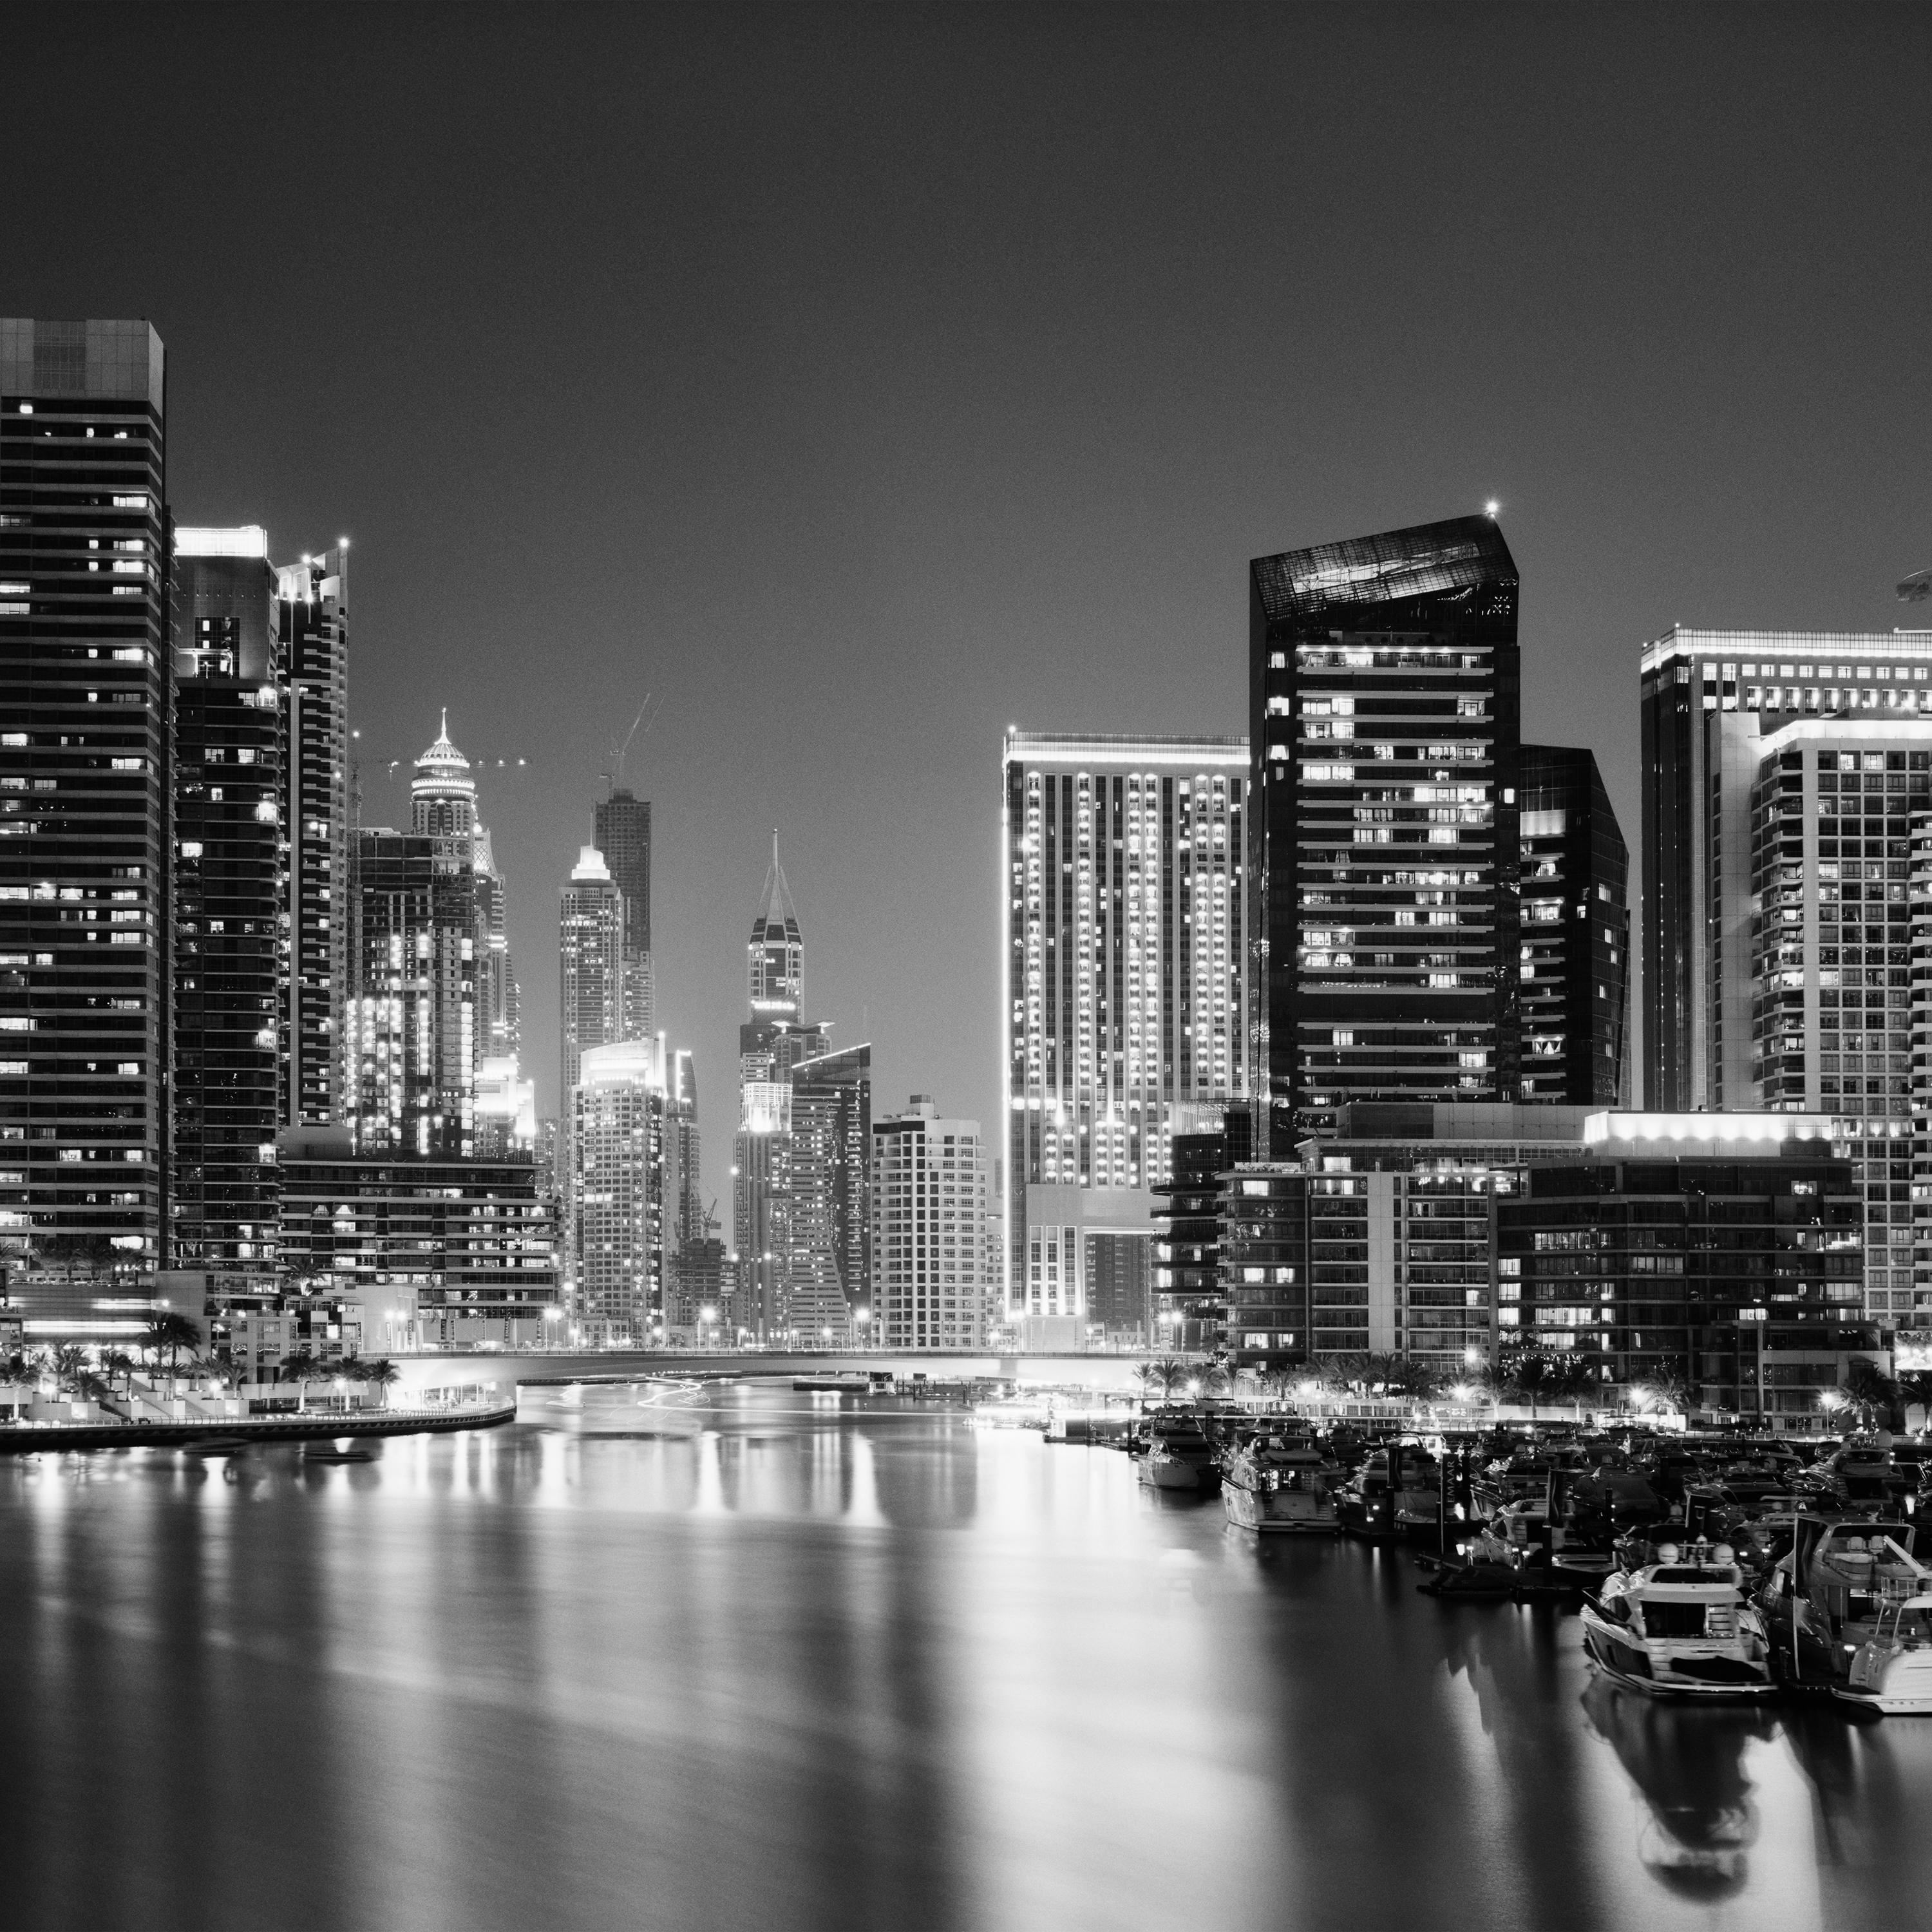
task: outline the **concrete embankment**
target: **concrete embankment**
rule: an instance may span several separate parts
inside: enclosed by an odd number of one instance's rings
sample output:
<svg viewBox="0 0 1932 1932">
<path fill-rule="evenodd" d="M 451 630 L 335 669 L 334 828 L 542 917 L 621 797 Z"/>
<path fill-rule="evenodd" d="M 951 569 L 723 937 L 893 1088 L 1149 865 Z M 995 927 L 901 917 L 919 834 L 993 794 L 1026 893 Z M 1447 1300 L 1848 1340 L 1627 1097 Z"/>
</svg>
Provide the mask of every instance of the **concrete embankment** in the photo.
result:
<svg viewBox="0 0 1932 1932">
<path fill-rule="evenodd" d="M 499 1426 L 516 1419 L 514 1400 L 485 1407 L 362 1410 L 346 1413 L 313 1412 L 269 1416 L 186 1420 L 0 1424 L 0 1454 L 54 1453 L 149 1446 L 187 1448 L 218 1441 L 253 1445 L 296 1441 L 450 1432 Z"/>
</svg>

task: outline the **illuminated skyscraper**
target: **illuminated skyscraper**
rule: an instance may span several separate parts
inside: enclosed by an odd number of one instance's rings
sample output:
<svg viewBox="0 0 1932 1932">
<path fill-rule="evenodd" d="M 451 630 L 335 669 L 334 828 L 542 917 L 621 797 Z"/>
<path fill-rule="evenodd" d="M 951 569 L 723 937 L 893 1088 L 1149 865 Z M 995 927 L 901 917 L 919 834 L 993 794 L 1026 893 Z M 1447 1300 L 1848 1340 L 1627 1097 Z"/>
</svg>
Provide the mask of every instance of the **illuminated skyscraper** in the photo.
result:
<svg viewBox="0 0 1932 1932">
<path fill-rule="evenodd" d="M 628 1037 L 623 952 L 625 916 L 622 895 L 596 848 L 586 846 L 562 892 L 560 920 L 561 982 L 561 1118 L 569 1118 L 572 1090 L 577 1085 L 582 1054 L 592 1047 L 619 1042 Z"/>
<path fill-rule="evenodd" d="M 275 1140 L 284 1120 L 285 996 L 289 957 L 284 824 L 284 707 L 275 574 L 261 527 L 176 530 L 173 610 L 176 686 L 173 1161 L 169 1266 L 177 1268 L 272 1270 L 279 1197 Z"/>
<path fill-rule="evenodd" d="M 1085 1286 L 1090 1264 L 1144 1272 L 1146 1256 L 1116 1252 L 1115 1244 L 1150 1244 L 1154 1190 L 1166 1179 L 1177 1110 L 1238 1100 L 1246 1090 L 1245 851 L 1250 797 L 1248 745 L 1240 737 L 1163 739 L 1013 731 L 1004 740 L 1002 828 L 1005 920 L 1003 1078 L 1009 1108 L 1005 1178 L 1006 1320 L 1034 1345 L 1082 1346 L 1094 1317 Z"/>
<path fill-rule="evenodd" d="M 359 1153 L 398 1150 L 451 1157 L 477 1153 L 477 1098 L 483 1046 L 478 1022 L 479 932 L 474 861 L 475 786 L 467 761 L 447 736 L 446 720 L 436 741 L 418 759 L 412 784 L 410 832 L 403 836 L 381 827 L 358 831 L 354 959 L 356 986 L 346 1030 L 354 1141 Z"/>
<path fill-rule="evenodd" d="M 667 1168 L 667 1103 L 663 1041 L 660 1039 L 586 1047 L 572 1094 L 569 1235 L 574 1314 L 586 1340 L 596 1344 L 641 1344 L 651 1338 L 654 1320 L 662 1316 L 670 1202 L 676 1190 Z"/>
<path fill-rule="evenodd" d="M 617 784 L 608 800 L 596 803 L 594 816 L 595 843 L 625 898 L 624 953 L 627 1009 L 633 1036 L 650 1036 L 656 1028 L 655 973 L 652 953 L 651 893 L 651 802 L 635 798 L 628 789 Z"/>
<path fill-rule="evenodd" d="M 1832 1117 L 1833 1154 L 1852 1160 L 1864 1201 L 1864 1307 L 1877 1321 L 1903 1321 L 1913 1314 L 1911 1184 L 1914 1116 L 1932 1112 L 1912 1087 L 1910 877 L 1912 813 L 1932 806 L 1932 632 L 1850 633 L 1712 632 L 1677 628 L 1646 646 L 1642 656 L 1646 1106 L 1652 1111 L 1804 1111 Z M 1853 1302 L 1856 1283 L 1814 1287 L 1814 1294 Z"/>
<path fill-rule="evenodd" d="M 170 566 L 165 496 L 164 352 L 146 321 L 0 321 L 0 1241 L 108 1243 L 125 1262 L 152 1268 L 162 1260 L 169 1132 L 167 1018 L 172 817 L 168 604 Z"/>
<path fill-rule="evenodd" d="M 1512 1101 L 1520 1086 L 1517 772 L 1520 738 L 1516 568 L 1494 520 L 1478 515 L 1257 559 L 1251 564 L 1250 880 L 1256 1004 L 1252 1033 L 1257 1156 L 1289 1158 L 1300 1138 L 1334 1132 L 1340 1107 L 1352 1100 Z"/>
<path fill-rule="evenodd" d="M 340 1085 L 346 1064 L 345 1014 L 352 975 L 350 945 L 352 924 L 347 719 L 348 630 L 347 545 L 346 542 L 277 571 L 278 618 L 286 694 L 286 799 L 290 946 L 285 1118 L 294 1125 L 328 1125 L 344 1118 Z"/>
<path fill-rule="evenodd" d="M 985 1176 L 977 1121 L 940 1118 L 929 1096 L 914 1095 L 908 1111 L 877 1122 L 872 1132 L 872 1272 L 885 1346 L 896 1348 L 976 1349 L 984 1346 L 982 1246 L 986 1218 Z"/>
<path fill-rule="evenodd" d="M 828 1328 L 838 1340 L 870 1323 L 872 1315 L 869 1174 L 872 1145 L 870 1046 L 863 1044 L 799 1060 L 790 1070 L 790 1129 L 784 1246 L 788 1255 L 787 1290 L 789 1321 L 804 1336 L 823 1338 Z"/>
</svg>

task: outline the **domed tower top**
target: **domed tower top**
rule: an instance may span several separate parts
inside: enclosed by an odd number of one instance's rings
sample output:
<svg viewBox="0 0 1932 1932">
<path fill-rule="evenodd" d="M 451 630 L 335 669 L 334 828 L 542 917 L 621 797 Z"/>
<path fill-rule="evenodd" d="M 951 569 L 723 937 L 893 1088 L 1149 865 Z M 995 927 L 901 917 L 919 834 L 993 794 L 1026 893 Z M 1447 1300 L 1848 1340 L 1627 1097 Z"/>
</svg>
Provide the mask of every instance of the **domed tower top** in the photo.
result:
<svg viewBox="0 0 1932 1932">
<path fill-rule="evenodd" d="M 411 784 L 411 832 L 416 836 L 469 841 L 476 826 L 476 784 L 470 776 L 469 762 L 448 738 L 446 707 L 438 740 L 416 760 L 416 775 Z"/>
</svg>

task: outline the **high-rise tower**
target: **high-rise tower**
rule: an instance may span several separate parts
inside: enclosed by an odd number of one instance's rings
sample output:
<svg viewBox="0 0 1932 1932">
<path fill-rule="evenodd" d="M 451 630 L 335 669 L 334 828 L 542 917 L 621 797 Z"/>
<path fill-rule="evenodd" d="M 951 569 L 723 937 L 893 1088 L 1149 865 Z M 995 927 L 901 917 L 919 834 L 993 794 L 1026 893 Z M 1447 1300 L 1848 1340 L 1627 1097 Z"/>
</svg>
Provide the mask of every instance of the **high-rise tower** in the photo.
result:
<svg viewBox="0 0 1932 1932">
<path fill-rule="evenodd" d="M 273 1264 L 279 1195 L 274 1143 L 284 1119 L 284 992 L 289 957 L 284 822 L 286 737 L 275 580 L 262 528 L 176 530 L 174 553 L 173 656 L 176 681 L 173 1168 L 169 1251 L 173 1268 L 265 1270 Z"/>
<path fill-rule="evenodd" d="M 802 1010 L 802 942 L 798 920 L 778 856 L 777 833 L 774 830 L 771 865 L 748 947 L 749 1002 L 754 1019 L 797 1022 Z"/>
<path fill-rule="evenodd" d="M 586 846 L 562 892 L 560 918 L 562 1064 L 560 1118 L 569 1117 L 571 1090 L 578 1084 L 582 1053 L 590 1047 L 616 1043 L 628 1037 L 624 998 L 622 896 L 597 848 Z"/>
<path fill-rule="evenodd" d="M 1833 1153 L 1852 1161 L 1864 1202 L 1864 1307 L 1877 1320 L 1900 1320 L 1912 1312 L 1911 838 L 1912 814 L 1932 806 L 1932 633 L 1712 632 L 1677 628 L 1645 646 L 1642 658 L 1646 1107 L 1654 1111 L 1808 1111 L 1831 1115 Z M 1856 1289 L 1847 1282 L 1828 1292 L 1850 1302 Z"/>
<path fill-rule="evenodd" d="M 1002 824 L 1005 956 L 1002 1076 L 1009 1108 L 1005 1164 L 1006 1320 L 1036 1345 L 1081 1346 L 1094 1313 L 1086 1290 L 1089 1267 L 1145 1273 L 1154 1190 L 1166 1179 L 1171 1134 L 1205 1108 L 1216 1121 L 1245 1095 L 1244 860 L 1251 797 L 1247 742 L 1237 737 L 1162 738 L 1014 731 L 1004 743 Z"/>
<path fill-rule="evenodd" d="M 351 850 L 347 721 L 348 638 L 347 544 L 278 569 L 278 616 L 286 698 L 284 820 L 288 843 L 286 889 L 290 925 L 286 1118 L 291 1125 L 328 1125 L 344 1119 L 345 1013 L 350 985 Z"/>
<path fill-rule="evenodd" d="M 42 1247 L 64 1240 L 150 1268 L 161 1260 L 169 1135 L 168 964 L 172 850 L 164 364 L 161 340 L 146 321 L 4 321 L 0 324 L 0 1240 Z"/>
<path fill-rule="evenodd" d="M 1352 1100 L 1511 1100 L 1520 1082 L 1517 917 L 1519 702 L 1516 568 L 1494 520 L 1478 515 L 1262 558 L 1251 564 L 1250 904 L 1256 1002 L 1251 1034 L 1258 1155 L 1288 1158 L 1300 1137 L 1334 1131 L 1340 1107 Z"/>
</svg>

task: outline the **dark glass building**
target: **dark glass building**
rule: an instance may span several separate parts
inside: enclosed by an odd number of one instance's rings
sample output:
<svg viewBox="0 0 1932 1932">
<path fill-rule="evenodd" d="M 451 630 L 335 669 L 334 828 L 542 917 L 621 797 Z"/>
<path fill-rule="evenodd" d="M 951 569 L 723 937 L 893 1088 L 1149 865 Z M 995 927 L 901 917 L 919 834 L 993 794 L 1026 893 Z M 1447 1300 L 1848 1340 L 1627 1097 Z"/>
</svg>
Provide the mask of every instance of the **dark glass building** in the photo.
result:
<svg viewBox="0 0 1932 1932">
<path fill-rule="evenodd" d="M 341 1091 L 346 1006 L 352 974 L 349 946 L 352 920 L 347 708 L 348 639 L 346 542 L 278 572 L 278 617 L 286 693 L 286 824 L 290 934 L 286 1119 L 296 1124 L 326 1125 L 346 1118 Z"/>
<path fill-rule="evenodd" d="M 146 322 L 0 320 L 0 1237 L 8 1246 L 74 1249 L 152 1270 L 163 1259 L 170 1131 L 166 980 L 170 922 L 170 532 L 165 501 L 164 351 Z"/>
<path fill-rule="evenodd" d="M 169 1266 L 178 1269 L 260 1269 L 272 1264 L 277 1217 L 276 1135 L 284 1122 L 284 988 L 289 952 L 283 822 L 285 744 L 275 580 L 262 530 L 179 529 L 174 554 L 173 654 L 176 679 L 174 1133 Z"/>
<path fill-rule="evenodd" d="M 1250 902 L 1254 994 L 1250 1090 L 1262 1104 L 1256 1151 L 1280 1156 L 1308 1134 L 1329 1131 L 1349 1100 L 1514 1100 L 1520 1089 L 1516 790 L 1520 728 L 1516 567 L 1492 518 L 1471 517 L 1255 560 L 1251 566 Z"/>
<path fill-rule="evenodd" d="M 1525 745 L 1520 749 L 1518 794 L 1521 892 L 1520 986 L 1522 1049 L 1520 1093 L 1523 1101 L 1614 1108 L 1626 1104 L 1628 1078 L 1629 936 L 1628 853 L 1593 755 L 1587 748 Z"/>
<path fill-rule="evenodd" d="M 1660 1143 L 1600 1149 L 1594 1159 L 1530 1168 L 1526 1192 L 1497 1204 L 1498 1336 L 1576 1352 L 1604 1382 L 1630 1384 L 1674 1372 L 1735 1389 L 1739 1325 L 1770 1324 L 1825 1333 L 1860 1321 L 1863 1294 L 1862 1204 L 1854 1169 L 1821 1138 L 1791 1138 L 1772 1154 L 1660 1158 Z"/>
<path fill-rule="evenodd" d="M 652 950 L 650 901 L 652 812 L 651 802 L 636 798 L 628 789 L 616 785 L 608 800 L 597 802 L 594 808 L 594 842 L 625 896 L 626 951 L 648 955 Z"/>
<path fill-rule="evenodd" d="M 1229 1331 L 1228 1291 L 1220 1270 L 1221 1216 L 1226 1176 L 1252 1156 L 1252 1114 L 1246 1106 L 1227 1108 L 1221 1126 L 1209 1131 L 1178 1132 L 1172 1137 L 1168 1178 L 1155 1187 L 1153 1274 L 1146 1318 L 1156 1343 L 1189 1349 L 1214 1346 L 1226 1338 Z"/>
</svg>

